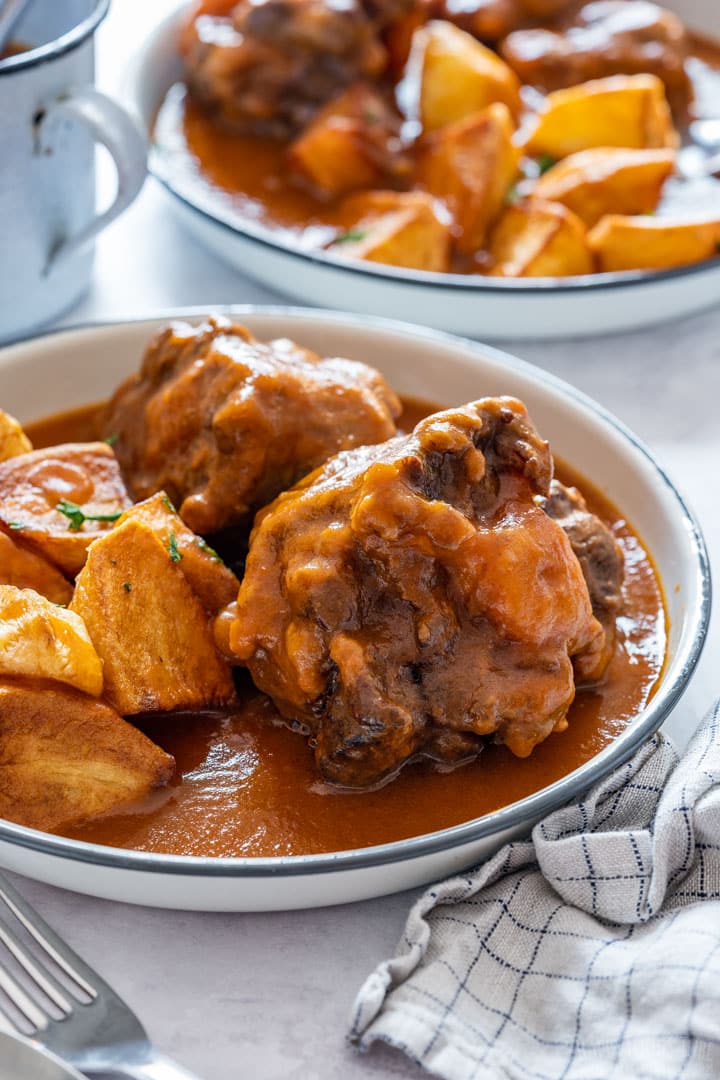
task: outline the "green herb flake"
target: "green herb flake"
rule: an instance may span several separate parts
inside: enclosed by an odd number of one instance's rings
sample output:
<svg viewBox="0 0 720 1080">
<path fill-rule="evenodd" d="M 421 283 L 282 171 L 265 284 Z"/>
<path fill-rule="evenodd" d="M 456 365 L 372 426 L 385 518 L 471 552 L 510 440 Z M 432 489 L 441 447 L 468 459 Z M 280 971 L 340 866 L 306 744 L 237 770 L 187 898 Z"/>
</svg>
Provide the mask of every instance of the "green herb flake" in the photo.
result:
<svg viewBox="0 0 720 1080">
<path fill-rule="evenodd" d="M 362 241 L 366 237 L 367 233 L 361 230 L 350 230 L 337 236 L 333 242 L 335 244 L 339 244 Z"/>
<path fill-rule="evenodd" d="M 178 549 L 176 536 L 174 532 L 171 532 L 169 538 L 169 551 L 172 562 L 178 563 L 183 557 Z"/>
<path fill-rule="evenodd" d="M 371 125 L 378 123 L 381 118 L 379 114 L 372 110 L 367 110 L 363 112 L 363 119 L 366 124 Z"/>
<path fill-rule="evenodd" d="M 114 447 L 118 441 L 119 437 L 119 433 L 115 432 L 107 436 L 104 440 L 105 443 L 111 447 Z"/>
<path fill-rule="evenodd" d="M 55 606 L 62 609 L 67 609 L 68 604 L 61 603 L 57 603 L 53 606 Z"/>
<path fill-rule="evenodd" d="M 78 505 L 70 500 L 62 499 L 56 505 L 55 509 L 69 520 L 69 527 L 71 531 L 78 531 L 86 521 L 111 522 L 115 522 L 120 518 L 122 511 L 109 514 L 88 514 Z"/>
<path fill-rule="evenodd" d="M 132 583 L 127 581 L 123 583 L 123 588 L 127 593 L 131 592 L 132 588 Z"/>
<path fill-rule="evenodd" d="M 518 202 L 521 197 L 521 195 L 517 185 L 515 184 L 510 187 L 507 192 L 505 198 L 505 205 L 511 206 Z"/>
<path fill-rule="evenodd" d="M 15 521 L 7 522 L 9 528 L 12 530 L 20 530 L 26 527 L 26 523 L 19 522 Z"/>
<path fill-rule="evenodd" d="M 163 493 L 162 499 L 162 503 L 164 507 L 173 513 L 177 513 L 175 506 L 167 495 Z"/>
<path fill-rule="evenodd" d="M 222 564 L 223 561 L 219 554 L 201 537 L 195 537 L 195 545 L 204 553 L 209 556 L 212 560 Z"/>
<path fill-rule="evenodd" d="M 556 164 L 556 159 L 549 155 L 545 154 L 541 154 L 537 159 L 537 164 L 540 176 L 544 175 L 546 172 Z"/>
</svg>

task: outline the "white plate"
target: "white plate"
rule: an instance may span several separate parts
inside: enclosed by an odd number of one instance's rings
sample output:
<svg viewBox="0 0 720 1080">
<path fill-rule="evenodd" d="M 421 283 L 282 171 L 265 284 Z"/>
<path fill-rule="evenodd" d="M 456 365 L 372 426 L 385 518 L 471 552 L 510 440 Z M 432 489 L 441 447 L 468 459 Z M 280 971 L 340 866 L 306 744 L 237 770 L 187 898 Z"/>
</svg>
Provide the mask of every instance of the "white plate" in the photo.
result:
<svg viewBox="0 0 720 1080">
<path fill-rule="evenodd" d="M 720 259 L 659 273 L 608 274 L 559 279 L 508 280 L 414 271 L 343 259 L 329 253 L 302 251 L 258 223 L 240 221 L 231 209 L 175 170 L 167 170 L 166 156 L 155 147 L 151 153 L 151 170 L 168 192 L 178 215 L 195 237 L 233 267 L 274 289 L 305 302 L 409 320 L 448 331 L 489 339 L 523 339 L 582 336 L 632 329 L 684 316 L 715 304 L 720 298 Z M 142 43 L 128 70 L 125 91 L 144 125 L 151 130 L 159 106 L 170 86 L 182 77 L 176 39 L 188 5 L 165 19 Z M 717 0 L 675 0 L 665 6 L 674 7 L 693 28 L 720 37 Z"/>
<path fill-rule="evenodd" d="M 710 579 L 706 551 L 697 526 L 675 488 L 647 449 L 618 421 L 591 400 L 558 379 L 502 352 L 406 325 L 337 314 L 266 308 L 233 308 L 231 312 L 261 338 L 289 336 L 323 354 L 344 355 L 376 365 L 400 393 L 452 405 L 486 395 L 509 394 L 525 400 L 538 427 L 560 456 L 594 480 L 638 529 L 653 554 L 666 590 L 670 621 L 668 662 L 653 700 L 601 754 L 561 781 L 500 811 L 456 827 L 401 842 L 354 851 L 302 857 L 212 859 L 131 852 L 56 837 L 0 821 L 0 864 L 59 886 L 99 896 L 162 907 L 207 910 L 271 910 L 335 904 L 390 893 L 435 880 L 473 864 L 626 759 L 660 725 L 681 694 L 699 657 L 710 614 Z M 25 421 L 101 399 L 138 365 L 145 343 L 164 318 L 61 330 L 0 350 L 0 405 Z"/>
</svg>

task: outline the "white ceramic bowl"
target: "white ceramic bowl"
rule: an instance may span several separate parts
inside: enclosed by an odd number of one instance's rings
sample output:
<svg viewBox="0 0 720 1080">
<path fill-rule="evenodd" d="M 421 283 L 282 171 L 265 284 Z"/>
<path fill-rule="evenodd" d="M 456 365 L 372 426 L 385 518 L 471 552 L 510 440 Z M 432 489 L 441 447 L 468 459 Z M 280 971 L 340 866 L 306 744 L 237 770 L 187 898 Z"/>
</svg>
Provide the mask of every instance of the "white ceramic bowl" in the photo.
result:
<svg viewBox="0 0 720 1080">
<path fill-rule="evenodd" d="M 607 274 L 559 279 L 508 280 L 413 271 L 340 258 L 326 252 L 302 251 L 258 223 L 238 219 L 237 214 L 167 164 L 167 155 L 155 145 L 151 150 L 150 169 L 170 195 L 176 212 L 196 239 L 240 271 L 285 294 L 305 302 L 413 321 L 444 330 L 489 339 L 523 339 L 584 336 L 637 328 L 684 316 L 708 307 L 720 300 L 720 259 L 655 274 L 637 273 Z M 128 70 L 124 93 L 150 132 L 159 106 L 170 86 L 182 78 L 177 48 L 178 33 L 187 3 L 168 17 L 142 43 Z M 664 6 L 674 7 L 694 29 L 720 38 L 717 0 L 672 0 Z"/>
<path fill-rule="evenodd" d="M 113 899 L 165 907 L 208 910 L 269 910 L 334 904 L 386 894 L 447 876 L 476 863 L 623 761 L 658 728 L 683 691 L 701 652 L 710 611 L 710 578 L 706 552 L 699 529 L 675 488 L 647 449 L 611 415 L 569 385 L 506 354 L 462 340 L 400 324 L 330 313 L 267 308 L 232 308 L 231 312 L 261 338 L 287 335 L 323 354 L 344 355 L 376 365 L 399 392 L 451 405 L 486 395 L 509 394 L 522 398 L 555 451 L 604 490 L 639 531 L 653 555 L 665 586 L 669 613 L 669 657 L 656 694 L 616 740 L 592 760 L 554 785 L 495 813 L 446 830 L 395 843 L 360 850 L 302 857 L 212 859 L 132 852 L 67 840 L 0 821 L 0 864 L 55 885 Z M 0 350 L 0 405 L 25 421 L 101 399 L 137 366 L 146 341 L 163 319 L 94 325 L 52 333 Z"/>
</svg>

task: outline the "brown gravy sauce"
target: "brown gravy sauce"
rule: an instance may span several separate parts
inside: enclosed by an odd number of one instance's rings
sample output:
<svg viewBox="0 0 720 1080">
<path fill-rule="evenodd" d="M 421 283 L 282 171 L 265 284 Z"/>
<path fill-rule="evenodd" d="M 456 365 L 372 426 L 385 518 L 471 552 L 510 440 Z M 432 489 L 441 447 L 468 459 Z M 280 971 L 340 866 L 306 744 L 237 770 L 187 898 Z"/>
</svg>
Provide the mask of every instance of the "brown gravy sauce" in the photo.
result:
<svg viewBox="0 0 720 1080">
<path fill-rule="evenodd" d="M 297 186 L 290 178 L 285 157 L 287 144 L 278 140 L 228 131 L 187 95 L 184 85 L 178 84 L 169 90 L 156 119 L 153 152 L 161 174 L 167 177 L 172 187 L 203 207 L 240 227 L 251 222 L 271 230 L 278 238 L 304 250 L 323 248 L 335 238 L 338 228 L 345 229 L 353 223 L 342 216 L 340 200 L 326 201 Z M 687 62 L 695 94 L 694 110 L 697 121 L 684 132 L 685 153 L 701 154 L 694 144 L 699 122 L 717 117 L 720 106 L 720 45 L 696 36 L 692 38 L 693 57 Z M 720 181 L 712 177 L 689 180 L 672 178 L 666 183 L 658 214 L 663 215 L 717 215 L 720 204 Z M 453 267 L 454 272 L 478 272 L 476 264 L 459 261 Z"/>
<path fill-rule="evenodd" d="M 562 463 L 556 463 L 556 474 L 565 482 L 580 485 L 591 509 L 610 524 L 626 558 L 626 605 L 619 626 L 619 642 L 604 684 L 579 690 L 570 711 L 568 731 L 551 736 L 526 760 L 517 759 L 505 747 L 488 745 L 477 761 L 446 773 L 424 760 L 407 765 L 395 780 L 378 790 L 359 793 L 341 793 L 320 782 L 306 739 L 285 727 L 269 699 L 244 682 L 239 707 L 230 714 L 164 714 L 139 722 L 145 732 L 176 758 L 178 771 L 172 783 L 133 808 L 67 832 L 76 839 L 135 850 L 220 857 L 296 855 L 345 850 L 400 840 L 462 823 L 517 801 L 568 774 L 610 744 L 652 696 L 663 667 L 666 648 L 666 618 L 662 591 L 650 557 L 631 527 L 601 492 Z M 98 405 L 43 419 L 26 428 L 37 447 L 68 441 L 87 441 L 97 437 Z M 418 401 L 406 401 L 401 426 L 407 430 L 437 407 Z"/>
</svg>

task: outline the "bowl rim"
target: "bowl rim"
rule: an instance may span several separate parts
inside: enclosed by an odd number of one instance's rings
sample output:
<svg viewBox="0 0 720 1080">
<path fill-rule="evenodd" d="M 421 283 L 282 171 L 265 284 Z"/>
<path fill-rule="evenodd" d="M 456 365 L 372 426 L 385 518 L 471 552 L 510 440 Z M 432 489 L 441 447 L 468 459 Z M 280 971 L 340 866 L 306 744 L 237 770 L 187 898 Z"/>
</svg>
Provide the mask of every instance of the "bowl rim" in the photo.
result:
<svg viewBox="0 0 720 1080">
<path fill-rule="evenodd" d="M 33 67 L 57 59 L 85 42 L 97 29 L 108 13 L 110 0 L 96 0 L 92 10 L 72 27 L 54 39 L 41 45 L 32 47 L 21 52 L 4 58 L 0 62 L 0 77 Z"/>
<path fill-rule="evenodd" d="M 618 737 L 583 765 L 541 790 L 498 810 L 448 828 L 380 845 L 319 854 L 263 857 L 227 857 L 179 855 L 114 848 L 42 832 L 0 819 L 0 841 L 47 855 L 116 870 L 210 878 L 252 878 L 287 877 L 366 869 L 434 855 L 509 830 L 516 830 L 575 797 L 624 762 L 658 729 L 684 692 L 702 652 L 708 632 L 712 600 L 710 561 L 701 528 L 677 486 L 651 451 L 622 421 L 592 398 L 560 378 L 505 351 L 466 338 L 396 320 L 287 305 L 250 305 L 184 306 L 128 318 L 92 320 L 21 338 L 0 349 L 0 377 L 8 355 L 18 346 L 48 344 L 64 336 L 70 344 L 76 335 L 108 334 L 126 327 L 148 324 L 148 329 L 167 320 L 202 318 L 211 310 L 233 317 L 284 317 L 297 324 L 310 321 L 337 325 L 360 333 L 378 330 L 400 339 L 428 339 L 439 347 L 464 347 L 471 353 L 500 363 L 537 381 L 607 424 L 642 456 L 677 507 L 694 561 L 698 600 L 688 612 L 688 627 L 672 665 L 680 665 L 672 683 L 664 687 L 662 675 L 656 692 L 641 713 L 641 722 L 630 723 Z"/>
<path fill-rule="evenodd" d="M 152 122 L 142 104 L 141 88 L 147 76 L 146 70 L 159 43 L 171 34 L 186 12 L 182 4 L 162 19 L 142 43 L 128 67 L 123 83 L 147 132 L 150 149 L 148 160 L 149 172 L 165 191 L 188 211 L 197 214 L 207 225 L 221 227 L 226 233 L 280 255 L 311 263 L 319 269 L 341 271 L 347 275 L 412 287 L 428 288 L 473 295 L 538 296 L 572 294 L 645 287 L 720 270 L 720 255 L 700 262 L 657 271 L 615 271 L 560 278 L 540 277 L 529 279 L 492 278 L 480 275 L 418 270 L 343 258 L 326 250 L 304 249 L 285 240 L 271 229 L 249 219 L 240 222 L 223 213 L 222 206 L 214 207 L 210 198 L 195 200 L 175 185 L 162 167 L 162 154 L 155 141 L 153 126 L 162 102 L 153 99 Z"/>
</svg>

